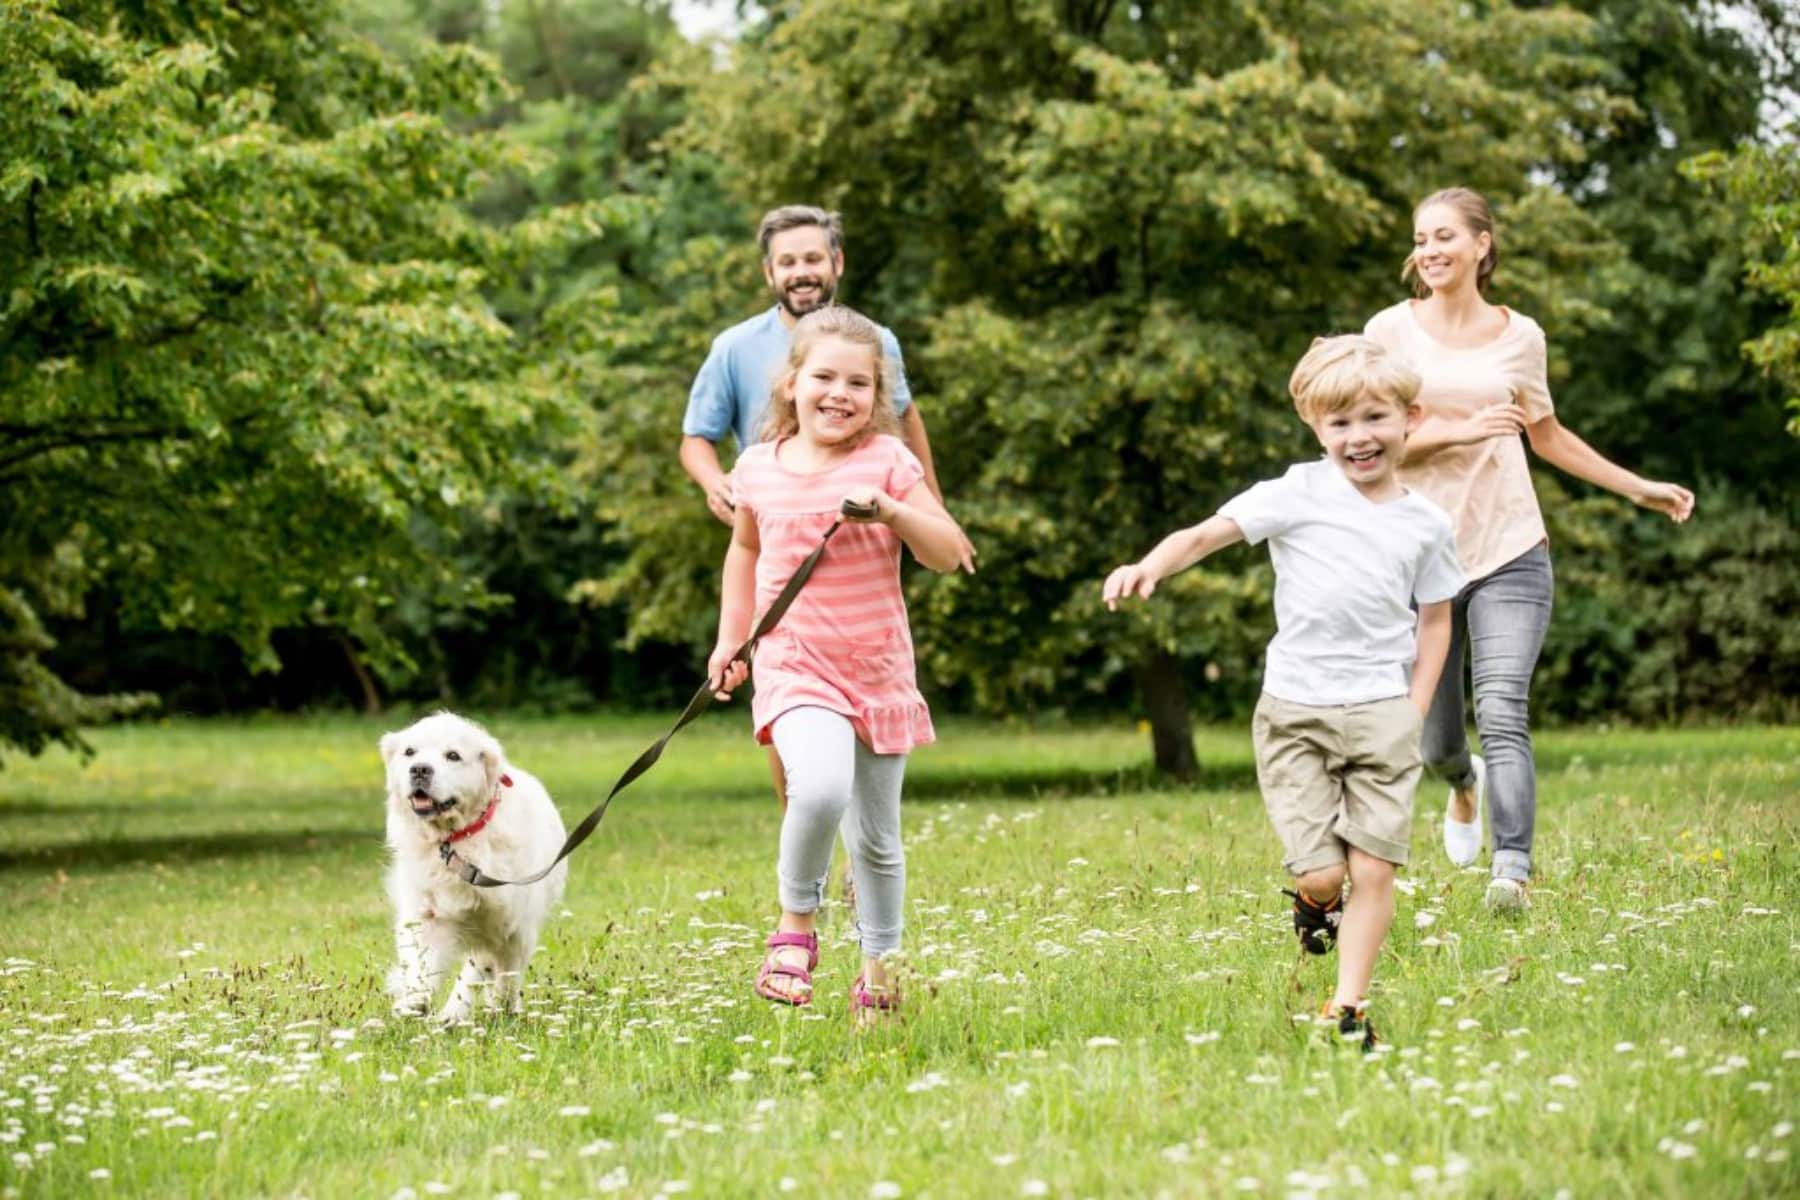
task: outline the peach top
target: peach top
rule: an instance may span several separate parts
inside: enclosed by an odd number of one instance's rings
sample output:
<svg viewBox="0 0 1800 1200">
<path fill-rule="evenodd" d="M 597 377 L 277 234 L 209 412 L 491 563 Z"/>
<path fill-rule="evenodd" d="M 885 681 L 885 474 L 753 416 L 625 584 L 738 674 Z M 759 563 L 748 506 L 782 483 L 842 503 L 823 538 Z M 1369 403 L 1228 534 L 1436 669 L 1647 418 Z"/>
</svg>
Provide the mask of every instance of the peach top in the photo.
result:
<svg viewBox="0 0 1800 1200">
<path fill-rule="evenodd" d="M 1408 361 L 1423 379 L 1419 401 L 1426 416 L 1462 420 L 1491 405 L 1518 404 L 1530 424 L 1554 413 L 1546 372 L 1546 341 L 1541 327 L 1528 316 L 1505 308 L 1509 324 L 1498 337 L 1480 346 L 1462 348 L 1445 345 L 1424 331 L 1410 299 L 1383 310 L 1368 320 L 1364 334 Z M 1451 515 L 1460 562 L 1470 581 L 1482 578 L 1548 539 L 1520 437 L 1496 437 L 1472 444 L 1445 447 L 1421 463 L 1404 465 L 1400 475 L 1405 485 L 1422 492 Z"/>
</svg>

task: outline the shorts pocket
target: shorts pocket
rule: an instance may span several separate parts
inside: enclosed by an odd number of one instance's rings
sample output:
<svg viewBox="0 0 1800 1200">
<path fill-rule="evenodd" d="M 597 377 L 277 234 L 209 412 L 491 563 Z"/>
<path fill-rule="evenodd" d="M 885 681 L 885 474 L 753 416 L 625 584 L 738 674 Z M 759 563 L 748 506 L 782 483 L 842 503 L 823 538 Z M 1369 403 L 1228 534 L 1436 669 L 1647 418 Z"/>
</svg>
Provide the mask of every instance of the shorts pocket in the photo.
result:
<svg viewBox="0 0 1800 1200">
<path fill-rule="evenodd" d="M 1407 697 L 1402 697 L 1394 702 L 1399 708 L 1391 719 L 1395 730 L 1394 743 L 1402 761 L 1413 763 L 1422 762 L 1422 740 L 1425 718 Z"/>
</svg>

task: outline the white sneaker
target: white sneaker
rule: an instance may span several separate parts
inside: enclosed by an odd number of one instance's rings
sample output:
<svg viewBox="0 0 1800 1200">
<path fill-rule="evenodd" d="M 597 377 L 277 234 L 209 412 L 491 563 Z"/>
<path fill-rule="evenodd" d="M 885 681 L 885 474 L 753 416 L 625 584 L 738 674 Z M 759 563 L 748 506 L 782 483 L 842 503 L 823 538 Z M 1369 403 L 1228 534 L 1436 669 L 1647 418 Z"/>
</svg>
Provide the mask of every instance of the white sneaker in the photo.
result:
<svg viewBox="0 0 1800 1200">
<path fill-rule="evenodd" d="M 1481 756 L 1473 755 L 1472 765 L 1475 776 L 1476 794 L 1473 820 L 1468 822 L 1457 821 L 1451 816 L 1455 800 L 1455 788 L 1451 789 L 1447 799 L 1443 827 L 1443 842 L 1446 854 L 1454 865 L 1467 867 L 1477 859 L 1483 840 L 1483 812 L 1485 805 L 1485 763 Z"/>
<path fill-rule="evenodd" d="M 1515 880 L 1507 878 L 1496 877 L 1491 879 L 1485 895 L 1485 903 L 1488 910 L 1500 913 L 1518 913 L 1529 907 L 1525 885 Z"/>
</svg>

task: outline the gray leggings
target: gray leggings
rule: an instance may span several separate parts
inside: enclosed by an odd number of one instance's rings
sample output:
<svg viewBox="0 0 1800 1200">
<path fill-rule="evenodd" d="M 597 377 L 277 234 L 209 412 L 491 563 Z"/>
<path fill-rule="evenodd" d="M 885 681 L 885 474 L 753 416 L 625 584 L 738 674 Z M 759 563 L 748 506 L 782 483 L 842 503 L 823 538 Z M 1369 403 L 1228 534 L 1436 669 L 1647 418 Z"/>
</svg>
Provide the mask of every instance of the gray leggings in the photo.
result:
<svg viewBox="0 0 1800 1200">
<path fill-rule="evenodd" d="M 1553 577 L 1547 548 L 1541 544 L 1468 585 L 1453 601 L 1452 634 L 1445 666 L 1422 731 L 1421 753 L 1430 772 L 1458 788 L 1473 787 L 1474 777 L 1464 715 L 1463 661 L 1467 652 L 1473 685 L 1476 725 L 1485 759 L 1487 808 L 1493 849 L 1492 874 L 1523 882 L 1529 877 L 1536 805 L 1535 769 L 1529 723 L 1529 686 L 1552 611 Z"/>
<path fill-rule="evenodd" d="M 788 710 L 774 721 L 771 733 L 785 770 L 788 802 L 781 833 L 777 875 L 783 910 L 800 913 L 816 912 L 822 902 L 835 838 L 841 826 L 856 885 L 858 936 L 864 956 L 875 957 L 899 949 L 904 918 L 905 860 L 900 835 L 900 797 L 906 754 L 876 754 L 858 740 L 848 718 L 824 708 L 807 706 Z"/>
</svg>

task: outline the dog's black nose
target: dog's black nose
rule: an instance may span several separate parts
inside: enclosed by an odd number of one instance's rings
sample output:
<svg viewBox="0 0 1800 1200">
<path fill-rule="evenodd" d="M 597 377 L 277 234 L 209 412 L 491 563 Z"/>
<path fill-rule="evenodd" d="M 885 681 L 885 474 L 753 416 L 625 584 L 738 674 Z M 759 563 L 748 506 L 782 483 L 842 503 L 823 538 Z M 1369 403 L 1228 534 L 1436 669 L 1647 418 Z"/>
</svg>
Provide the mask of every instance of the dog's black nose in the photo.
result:
<svg viewBox="0 0 1800 1200">
<path fill-rule="evenodd" d="M 433 773 L 433 768 L 431 764 L 421 763 L 410 766 L 410 775 L 414 780 L 429 779 Z"/>
</svg>

